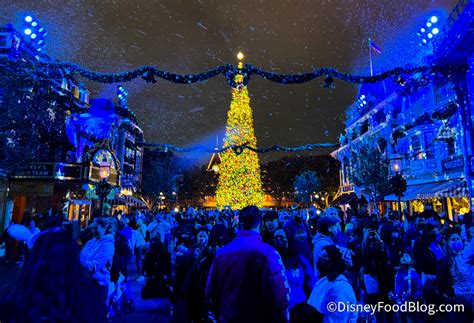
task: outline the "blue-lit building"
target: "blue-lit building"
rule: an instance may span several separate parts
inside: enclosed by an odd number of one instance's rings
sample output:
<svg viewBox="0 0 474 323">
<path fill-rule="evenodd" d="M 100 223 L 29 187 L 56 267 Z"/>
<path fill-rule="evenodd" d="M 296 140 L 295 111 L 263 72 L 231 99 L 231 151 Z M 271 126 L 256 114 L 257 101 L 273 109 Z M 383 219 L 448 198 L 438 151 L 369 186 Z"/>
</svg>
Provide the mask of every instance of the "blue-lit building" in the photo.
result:
<svg viewBox="0 0 474 323">
<path fill-rule="evenodd" d="M 145 207 L 144 203 L 136 196 L 141 186 L 143 155 L 143 147 L 139 144 L 144 141 L 143 132 L 139 126 L 135 115 L 124 102 L 116 102 L 106 99 L 92 99 L 90 109 L 85 113 L 79 114 L 67 122 L 67 136 L 76 148 L 74 157 L 78 163 L 83 163 L 93 159 L 95 164 L 99 164 L 102 158 L 105 157 L 115 172 L 120 175 L 117 179 L 118 187 L 110 198 L 114 200 L 114 209 L 120 209 L 126 212 L 132 207 Z M 94 185 L 85 186 L 88 196 L 94 196 Z"/>
<path fill-rule="evenodd" d="M 142 169 L 142 148 L 140 144 L 144 139 L 135 115 L 128 107 L 122 94 L 118 93 L 116 103 L 106 99 L 90 100 L 90 91 L 64 69 L 48 67 L 37 69 L 42 88 L 47 90 L 51 97 L 48 103 L 34 108 L 51 110 L 59 127 L 55 132 L 54 145 L 41 146 L 30 160 L 18 163 L 14 168 L 6 169 L 0 165 L 0 231 L 11 217 L 16 223 L 20 221 L 25 211 L 42 212 L 51 207 L 65 211 L 69 219 L 87 221 L 98 204 L 98 198 L 95 192 L 95 184 L 100 181 L 99 170 L 100 163 L 106 160 L 110 167 L 109 183 L 115 187 L 107 198 L 113 209 L 121 209 L 128 211 L 135 207 L 144 207 L 144 203 L 136 196 L 140 186 Z M 11 64 L 20 63 L 33 63 L 49 57 L 43 53 L 44 38 L 37 36 L 33 39 L 31 35 L 38 32 L 40 25 L 35 29 L 19 32 L 11 24 L 0 28 L 0 57 L 6 62 L 0 65 L 0 72 L 6 72 Z M 7 115 L 19 101 L 0 88 L 0 120 L 8 120 Z"/>
<path fill-rule="evenodd" d="M 446 212 L 450 217 L 457 213 L 466 213 L 470 208 L 469 197 L 472 196 L 473 144 L 472 124 L 473 118 L 471 97 L 474 92 L 474 28 L 474 4 L 469 1 L 461 1 L 446 21 L 431 17 L 420 33 L 420 51 L 418 57 L 409 63 L 416 64 L 465 64 L 468 69 L 462 72 L 453 72 L 448 75 L 430 74 L 401 75 L 378 84 L 368 84 L 360 86 L 357 101 L 348 108 L 345 133 L 340 136 L 340 148 L 331 154 L 341 162 L 340 180 L 341 184 L 340 193 L 334 204 L 346 205 L 358 196 L 366 193 L 363 188 L 354 186 L 353 181 L 354 170 L 351 161 L 363 142 L 377 144 L 385 142 L 381 151 L 384 158 L 392 161 L 392 172 L 402 172 L 407 181 L 407 190 L 401 199 L 404 207 L 411 211 L 421 211 L 425 203 L 431 203 L 436 210 Z M 395 209 L 397 197 L 392 194 L 383 197 L 385 205 Z"/>
</svg>

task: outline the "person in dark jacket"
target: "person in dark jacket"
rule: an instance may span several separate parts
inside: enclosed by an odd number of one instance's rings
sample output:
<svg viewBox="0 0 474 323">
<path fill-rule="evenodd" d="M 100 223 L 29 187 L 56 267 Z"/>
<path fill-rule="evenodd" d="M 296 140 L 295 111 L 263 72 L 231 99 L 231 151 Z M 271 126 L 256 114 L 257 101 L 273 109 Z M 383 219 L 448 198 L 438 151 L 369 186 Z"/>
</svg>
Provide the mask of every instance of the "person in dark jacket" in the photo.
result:
<svg viewBox="0 0 474 323">
<path fill-rule="evenodd" d="M 289 290 L 281 258 L 275 249 L 262 241 L 259 231 L 259 226 L 262 218 L 260 210 L 255 206 L 247 206 L 239 212 L 239 225 L 240 229 L 233 241 L 218 252 L 212 264 L 207 281 L 205 296 L 210 305 L 212 316 L 219 322 L 244 322 L 248 323 L 257 322 L 289 322 L 288 308 L 289 304 Z"/>
<path fill-rule="evenodd" d="M 287 233 L 290 244 L 294 246 L 299 251 L 301 255 L 311 262 L 313 261 L 312 246 L 312 239 L 308 224 L 306 222 L 306 210 L 302 210 L 297 206 L 292 206 L 292 217 L 284 224 L 283 228 Z"/>
<path fill-rule="evenodd" d="M 169 253 L 165 248 L 159 237 L 151 240 L 150 245 L 150 250 L 146 253 L 143 268 L 146 279 L 145 285 L 142 289 L 142 298 L 154 298 L 165 297 L 169 295 L 169 284 L 171 273 L 171 258 Z"/>
<path fill-rule="evenodd" d="M 71 322 L 75 323 L 86 322 L 108 322 L 106 307 L 101 295 L 101 289 L 96 280 L 88 276 L 81 270 L 80 253 L 79 247 L 69 234 L 60 229 L 44 231 L 38 235 L 30 254 L 21 269 L 17 283 L 8 295 L 2 295 L 0 301 L 0 322 Z"/>
<path fill-rule="evenodd" d="M 203 252 L 200 255 L 191 271 L 186 278 L 180 292 L 181 304 L 181 308 L 177 307 L 177 311 L 173 311 L 175 315 L 171 321 L 183 323 L 188 322 L 207 322 L 208 316 L 208 305 L 205 299 L 205 289 L 208 275 L 215 255 L 228 241 L 227 232 L 220 230 L 212 231 L 207 245 Z M 176 313 L 179 309 L 180 313 Z"/>
</svg>

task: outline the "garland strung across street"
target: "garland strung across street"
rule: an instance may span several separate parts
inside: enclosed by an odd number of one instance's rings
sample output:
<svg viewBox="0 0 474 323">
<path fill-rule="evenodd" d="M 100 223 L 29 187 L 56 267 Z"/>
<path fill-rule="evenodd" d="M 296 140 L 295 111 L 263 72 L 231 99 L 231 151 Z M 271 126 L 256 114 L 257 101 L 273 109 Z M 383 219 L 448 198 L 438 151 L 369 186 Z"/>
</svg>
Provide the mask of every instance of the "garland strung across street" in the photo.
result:
<svg viewBox="0 0 474 323">
<path fill-rule="evenodd" d="M 276 151 L 293 152 L 298 152 L 306 150 L 311 150 L 314 148 L 333 148 L 338 146 L 338 144 L 332 143 L 323 143 L 309 144 L 296 147 L 289 147 L 276 145 L 268 148 L 257 148 L 246 145 L 237 145 L 227 146 L 220 149 L 211 149 L 207 147 L 201 145 L 189 147 L 183 147 L 175 146 L 170 144 L 148 143 L 143 142 L 139 144 L 145 147 L 162 149 L 164 151 L 172 151 L 180 153 L 189 152 L 196 152 L 221 153 L 231 148 L 238 156 L 246 149 L 259 153 L 267 153 Z"/>
<path fill-rule="evenodd" d="M 228 83 L 232 88 L 238 85 L 235 81 L 235 75 L 243 75 L 243 80 L 242 84 L 246 86 L 249 82 L 252 75 L 256 75 L 273 82 L 281 84 L 298 84 L 307 82 L 325 75 L 323 87 L 332 88 L 334 79 L 338 79 L 345 82 L 358 84 L 379 82 L 388 78 L 394 78 L 402 75 L 419 73 L 426 74 L 432 74 L 441 73 L 447 75 L 460 71 L 466 71 L 467 65 L 428 65 L 402 68 L 398 67 L 380 74 L 372 76 L 358 75 L 342 72 L 334 68 L 330 68 L 324 67 L 315 69 L 311 72 L 291 74 L 283 74 L 266 71 L 250 64 L 235 66 L 231 64 L 222 65 L 200 73 L 192 74 L 182 74 L 174 73 L 151 66 L 143 66 L 130 71 L 118 73 L 104 73 L 92 71 L 74 63 L 51 60 L 48 61 L 44 60 L 35 63 L 41 66 L 53 66 L 61 68 L 68 74 L 76 73 L 92 81 L 103 83 L 111 83 L 126 82 L 140 77 L 148 83 L 156 83 L 156 78 L 160 78 L 174 83 L 185 84 L 192 84 L 206 81 L 221 74 L 225 76 Z M 18 64 L 17 60 L 14 64 Z"/>
<path fill-rule="evenodd" d="M 233 88 L 237 88 L 248 85 L 253 74 L 273 82 L 281 84 L 301 84 L 325 75 L 323 86 L 327 88 L 334 88 L 334 78 L 345 82 L 357 84 L 372 83 L 382 81 L 388 78 L 398 78 L 404 75 L 416 74 L 429 75 L 443 74 L 448 75 L 467 70 L 467 65 L 428 65 L 402 68 L 398 67 L 377 75 L 370 76 L 345 73 L 333 68 L 326 67 L 315 69 L 311 72 L 291 74 L 285 74 L 269 72 L 249 64 L 240 63 L 236 66 L 230 64 L 222 65 L 200 73 L 192 74 L 183 74 L 173 73 L 150 66 L 143 66 L 130 71 L 118 73 L 104 73 L 92 71 L 77 64 L 55 60 L 44 55 L 40 55 L 42 59 L 33 63 L 39 67 L 55 66 L 64 70 L 66 76 L 72 76 L 76 73 L 90 80 L 101 83 L 115 83 L 131 81 L 140 77 L 148 83 L 156 83 L 156 77 L 178 84 L 192 84 L 206 81 L 219 75 L 224 75 L 229 85 Z M 200 151 L 205 152 L 223 152 L 231 148 L 237 154 L 241 154 L 245 148 L 258 153 L 266 153 L 275 151 L 296 152 L 318 148 L 328 148 L 337 147 L 339 144 L 329 143 L 310 144 L 296 147 L 275 146 L 268 148 L 257 148 L 246 145 L 228 146 L 217 150 L 201 146 L 187 147 L 180 147 L 169 144 L 155 144 L 141 143 L 145 146 L 180 152 Z M 5 58 L 0 58 L 0 62 L 5 65 L 12 64 L 16 66 L 28 63 L 19 61 L 12 61 Z M 236 82 L 236 75 L 241 75 L 240 81 Z"/>
</svg>

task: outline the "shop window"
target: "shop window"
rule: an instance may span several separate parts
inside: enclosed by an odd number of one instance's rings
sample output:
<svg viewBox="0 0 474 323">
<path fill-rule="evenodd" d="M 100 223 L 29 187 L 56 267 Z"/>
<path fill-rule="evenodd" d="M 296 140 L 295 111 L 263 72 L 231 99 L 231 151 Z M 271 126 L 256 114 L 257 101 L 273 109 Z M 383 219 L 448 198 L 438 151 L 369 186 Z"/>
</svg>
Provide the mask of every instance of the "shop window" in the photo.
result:
<svg viewBox="0 0 474 323">
<path fill-rule="evenodd" d="M 430 144 L 431 145 L 427 146 L 426 151 L 426 159 L 434 159 L 436 157 L 435 154 L 435 149 L 434 145 Z"/>
<path fill-rule="evenodd" d="M 421 152 L 421 141 L 419 136 L 418 135 L 414 135 L 416 136 L 411 137 L 411 148 L 413 152 L 418 153 L 420 150 Z"/>
<path fill-rule="evenodd" d="M 81 90 L 80 93 L 80 99 L 82 102 L 89 103 L 89 93 L 87 91 L 83 90 Z"/>
<path fill-rule="evenodd" d="M 454 138 L 450 138 L 447 142 L 447 150 L 448 156 L 452 156 L 456 154 L 456 147 Z"/>
<path fill-rule="evenodd" d="M 436 157 L 435 154 L 435 148 L 434 141 L 436 134 L 432 131 L 428 131 L 424 133 L 424 137 L 426 150 L 426 158 L 429 159 L 433 159 Z"/>
<path fill-rule="evenodd" d="M 80 97 L 80 91 L 78 87 L 76 86 L 74 86 L 73 91 L 74 98 L 75 97 L 79 99 Z"/>
<path fill-rule="evenodd" d="M 0 48 L 7 48 L 8 46 L 8 34 L 0 34 Z"/>
<path fill-rule="evenodd" d="M 409 152 L 409 138 L 405 137 L 406 138 L 401 138 L 397 140 L 397 142 L 396 151 L 401 154 L 404 154 Z"/>
<path fill-rule="evenodd" d="M 70 91 L 70 84 L 68 80 L 69 79 L 63 78 L 62 81 L 61 87 L 66 90 Z"/>
<path fill-rule="evenodd" d="M 374 122 L 375 126 L 380 124 L 386 121 L 387 116 L 384 110 L 381 110 L 377 112 L 373 117 Z"/>
</svg>

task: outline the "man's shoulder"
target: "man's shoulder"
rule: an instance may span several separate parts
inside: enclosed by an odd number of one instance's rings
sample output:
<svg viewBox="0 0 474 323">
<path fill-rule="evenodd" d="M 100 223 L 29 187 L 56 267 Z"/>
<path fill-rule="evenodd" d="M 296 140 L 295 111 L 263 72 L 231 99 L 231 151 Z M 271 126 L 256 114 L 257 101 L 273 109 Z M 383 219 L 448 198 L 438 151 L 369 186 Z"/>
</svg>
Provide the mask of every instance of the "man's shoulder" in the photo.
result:
<svg viewBox="0 0 474 323">
<path fill-rule="evenodd" d="M 157 226 L 159 224 L 155 221 L 151 222 L 149 225 L 148 223 L 147 230 L 149 230 Z"/>
<path fill-rule="evenodd" d="M 235 240 L 225 246 L 220 250 L 216 256 L 222 259 L 224 258 L 240 256 L 243 257 L 266 258 L 274 255 L 276 251 L 273 247 L 266 243 L 260 240 L 256 239 L 250 243 L 242 244 L 240 240 Z"/>
</svg>

